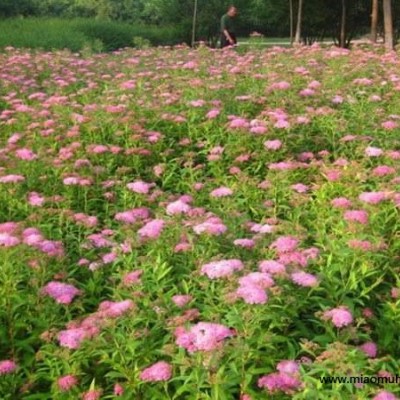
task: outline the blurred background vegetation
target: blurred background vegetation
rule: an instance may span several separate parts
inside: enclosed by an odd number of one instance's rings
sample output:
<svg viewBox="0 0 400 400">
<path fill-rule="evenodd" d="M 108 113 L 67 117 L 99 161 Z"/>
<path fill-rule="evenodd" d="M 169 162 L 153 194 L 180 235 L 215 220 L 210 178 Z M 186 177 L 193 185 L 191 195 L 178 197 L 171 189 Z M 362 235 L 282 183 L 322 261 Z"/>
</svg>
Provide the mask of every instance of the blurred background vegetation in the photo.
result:
<svg viewBox="0 0 400 400">
<path fill-rule="evenodd" d="M 192 20 L 195 0 L 0 0 L 0 47 L 8 46 L 42 48 L 46 49 L 69 48 L 74 51 L 91 46 L 94 50 L 107 51 L 129 46 L 158 45 L 169 45 L 191 41 Z M 297 18 L 299 0 L 198 0 L 198 17 L 196 31 L 196 40 L 215 45 L 219 32 L 219 20 L 229 4 L 235 4 L 239 10 L 239 16 L 237 22 L 239 36 L 249 36 L 254 30 L 268 37 L 289 37 L 291 29 L 290 9 L 292 9 L 292 21 Z M 346 6 L 346 44 L 353 38 L 368 34 L 371 28 L 371 0 L 303 0 L 302 23 L 302 41 L 309 44 L 317 40 L 333 40 L 337 43 L 340 38 L 343 7 Z M 394 32 L 396 38 L 400 35 L 400 1 L 392 2 Z M 378 32 L 383 32 L 383 21 L 378 26 Z M 380 4 L 380 15 L 382 15 L 382 4 Z"/>
</svg>

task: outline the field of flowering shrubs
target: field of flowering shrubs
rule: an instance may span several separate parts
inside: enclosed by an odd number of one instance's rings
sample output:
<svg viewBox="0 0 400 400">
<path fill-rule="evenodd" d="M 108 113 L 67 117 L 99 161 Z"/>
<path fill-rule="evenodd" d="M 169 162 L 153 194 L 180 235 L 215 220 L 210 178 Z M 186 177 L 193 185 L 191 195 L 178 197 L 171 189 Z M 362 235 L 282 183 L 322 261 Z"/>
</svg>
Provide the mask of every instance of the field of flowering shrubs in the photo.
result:
<svg viewBox="0 0 400 400">
<path fill-rule="evenodd" d="M 183 48 L 122 51 L 85 58 L 68 52 L 45 53 L 8 49 L 0 55 L 0 399 L 184 399 L 242 400 L 259 399 L 359 399 L 392 400 L 400 395 L 399 384 L 322 384 L 321 376 L 360 376 L 391 377 L 400 371 L 400 342 L 399 212 L 400 202 L 400 61 L 395 54 L 381 54 L 379 49 L 323 49 L 317 47 L 241 52 Z"/>
</svg>

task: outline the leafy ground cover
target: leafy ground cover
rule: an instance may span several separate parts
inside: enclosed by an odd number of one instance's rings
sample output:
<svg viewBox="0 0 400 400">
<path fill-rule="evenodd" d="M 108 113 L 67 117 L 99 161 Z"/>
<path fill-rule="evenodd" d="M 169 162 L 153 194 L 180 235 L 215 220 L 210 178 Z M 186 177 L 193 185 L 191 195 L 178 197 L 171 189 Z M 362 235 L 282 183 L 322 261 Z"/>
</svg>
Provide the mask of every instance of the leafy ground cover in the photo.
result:
<svg viewBox="0 0 400 400">
<path fill-rule="evenodd" d="M 273 49 L 245 53 L 181 48 L 119 51 L 85 58 L 66 52 L 27 52 L 10 48 L 1 55 L 0 142 L 0 394 L 3 399 L 230 399 L 395 399 L 400 392 L 398 384 L 322 384 L 321 376 L 391 376 L 399 372 L 400 287 L 399 276 L 399 132 L 400 64 L 396 54 L 380 54 L 379 50 L 313 48 Z"/>
</svg>

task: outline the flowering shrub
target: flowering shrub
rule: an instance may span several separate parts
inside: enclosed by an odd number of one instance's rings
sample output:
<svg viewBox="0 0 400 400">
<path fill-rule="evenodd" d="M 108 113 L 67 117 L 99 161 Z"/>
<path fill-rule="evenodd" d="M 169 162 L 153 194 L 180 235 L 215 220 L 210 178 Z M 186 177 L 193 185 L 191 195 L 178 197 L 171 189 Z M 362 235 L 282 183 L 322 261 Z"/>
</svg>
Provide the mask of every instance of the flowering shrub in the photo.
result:
<svg viewBox="0 0 400 400">
<path fill-rule="evenodd" d="M 274 48 L 240 54 L 234 51 L 192 50 L 183 47 L 117 51 L 87 58 L 64 51 L 48 53 L 8 49 L 0 54 L 0 201 L 0 399 L 54 399 L 232 399 L 395 399 L 400 397 L 399 385 L 321 383 L 321 376 L 367 376 L 388 377 L 398 374 L 400 353 L 397 336 L 400 329 L 399 229 L 400 185 L 399 143 L 400 61 L 395 53 L 381 55 L 378 50 L 349 50 L 313 47 L 292 49 Z"/>
</svg>

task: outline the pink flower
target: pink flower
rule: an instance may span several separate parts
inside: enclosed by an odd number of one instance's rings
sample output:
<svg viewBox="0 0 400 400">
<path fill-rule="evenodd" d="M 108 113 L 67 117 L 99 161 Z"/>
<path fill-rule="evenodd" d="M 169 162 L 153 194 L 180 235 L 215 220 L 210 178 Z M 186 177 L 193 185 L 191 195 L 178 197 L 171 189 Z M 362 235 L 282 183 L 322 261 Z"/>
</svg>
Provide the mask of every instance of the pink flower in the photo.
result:
<svg viewBox="0 0 400 400">
<path fill-rule="evenodd" d="M 216 198 L 229 196 L 233 194 L 233 192 L 230 188 L 224 187 L 219 187 L 221 188 L 214 189 L 210 194 L 211 197 L 216 197 Z"/>
<path fill-rule="evenodd" d="M 121 396 L 123 395 L 125 391 L 122 385 L 118 383 L 114 385 L 114 395 L 117 396 Z"/>
<path fill-rule="evenodd" d="M 142 371 L 140 375 L 140 379 L 144 381 L 151 382 L 167 381 L 171 378 L 172 374 L 172 367 L 168 362 L 160 361 Z"/>
<path fill-rule="evenodd" d="M 355 249 L 360 249 L 366 251 L 372 250 L 373 246 L 370 241 L 365 240 L 351 239 L 353 240 L 349 240 L 348 243 L 349 247 Z"/>
<path fill-rule="evenodd" d="M 0 361 L 0 376 L 12 373 L 17 369 L 17 365 L 14 361 L 10 360 L 4 360 Z"/>
<path fill-rule="evenodd" d="M 220 110 L 217 109 L 213 109 L 209 111 L 206 115 L 207 119 L 213 119 L 217 117 L 220 113 Z"/>
<path fill-rule="evenodd" d="M 212 235 L 220 235 L 226 232 L 227 228 L 220 220 L 218 221 L 210 219 L 206 221 L 193 227 L 194 232 L 199 235 L 200 234 L 204 233 Z"/>
<path fill-rule="evenodd" d="M 229 124 L 229 128 L 234 129 L 247 128 L 249 124 L 247 120 L 243 118 L 235 118 L 231 120 Z"/>
<path fill-rule="evenodd" d="M 258 387 L 262 388 L 266 388 L 269 393 L 273 393 L 281 391 L 287 394 L 291 394 L 300 387 L 301 383 L 295 376 L 292 376 L 285 373 L 280 372 L 278 373 L 274 373 L 261 377 L 258 381 Z"/>
<path fill-rule="evenodd" d="M 342 327 L 349 325 L 353 322 L 353 317 L 351 313 L 348 309 L 348 308 L 343 306 L 341 307 L 332 309 L 324 312 L 323 317 L 324 319 L 331 320 L 334 325 L 339 328 Z"/>
<path fill-rule="evenodd" d="M 76 349 L 80 347 L 81 342 L 89 336 L 86 330 L 82 328 L 73 328 L 75 329 L 70 329 L 62 331 L 59 332 L 58 337 L 59 342 L 62 347 L 66 347 L 70 349 Z"/>
<path fill-rule="evenodd" d="M 297 184 L 291 185 L 291 188 L 297 192 L 300 193 L 306 193 L 309 189 L 310 188 L 306 185 L 299 183 Z"/>
<path fill-rule="evenodd" d="M 371 79 L 365 78 L 357 78 L 353 80 L 353 83 L 356 85 L 365 86 L 369 86 L 373 84 L 373 81 Z"/>
<path fill-rule="evenodd" d="M 284 373 L 290 375 L 296 375 L 299 371 L 299 364 L 296 362 L 292 360 L 281 360 L 277 365 L 277 370 L 282 373 Z"/>
<path fill-rule="evenodd" d="M 20 239 L 8 233 L 7 232 L 3 233 L 0 232 L 0 246 L 9 247 L 13 247 L 19 244 L 20 243 Z"/>
<path fill-rule="evenodd" d="M 371 400 L 398 400 L 398 397 L 397 397 L 393 394 L 391 392 L 385 391 L 381 391 Z"/>
<path fill-rule="evenodd" d="M 201 268 L 201 275 L 207 275 L 210 279 L 214 279 L 229 276 L 234 272 L 243 269 L 244 265 L 240 260 L 236 259 L 226 259 L 228 260 L 223 260 L 211 262 L 212 263 L 204 264 Z"/>
<path fill-rule="evenodd" d="M 204 100 L 200 99 L 198 100 L 194 100 L 189 102 L 189 105 L 196 108 L 198 107 L 202 107 L 207 103 Z"/>
<path fill-rule="evenodd" d="M 331 201 L 331 205 L 336 208 L 348 208 L 352 205 L 351 201 L 344 197 L 338 197 L 340 198 L 336 198 Z"/>
<path fill-rule="evenodd" d="M 85 392 L 82 399 L 85 400 L 99 400 L 101 396 L 102 392 L 101 390 L 90 390 L 86 392 Z"/>
<path fill-rule="evenodd" d="M 381 124 L 382 127 L 387 130 L 393 130 L 397 128 L 399 126 L 397 122 L 389 120 L 390 121 L 386 121 Z"/>
<path fill-rule="evenodd" d="M 282 146 L 282 142 L 279 140 L 269 140 L 264 142 L 264 147 L 269 150 L 277 150 L 281 148 Z"/>
<path fill-rule="evenodd" d="M 263 288 L 258 285 L 254 284 L 248 284 L 246 285 L 240 285 L 236 291 L 236 295 L 244 300 L 248 304 L 265 304 L 268 300 L 268 296 L 266 292 Z"/>
<path fill-rule="evenodd" d="M 334 181 L 338 181 L 340 179 L 342 174 L 341 171 L 333 170 L 329 170 L 331 171 L 327 171 L 325 175 L 326 175 L 327 180 L 332 182 Z"/>
<path fill-rule="evenodd" d="M 213 323 L 199 322 L 188 330 L 183 327 L 179 327 L 175 330 L 176 342 L 177 345 L 186 349 L 191 353 L 198 351 L 212 351 L 220 347 L 224 339 L 233 336 L 234 333 L 228 328 L 223 325 Z"/>
<path fill-rule="evenodd" d="M 131 285 L 140 283 L 140 278 L 143 272 L 143 270 L 137 270 L 126 274 L 123 278 L 123 283 L 125 286 L 129 286 Z"/>
<path fill-rule="evenodd" d="M 362 210 L 347 210 L 344 215 L 344 219 L 347 221 L 353 222 L 357 222 L 361 224 L 367 224 L 368 222 L 368 214 L 366 211 Z"/>
<path fill-rule="evenodd" d="M 251 232 L 260 233 L 260 234 L 271 233 L 275 230 L 274 226 L 272 226 L 268 224 L 254 224 L 250 229 Z"/>
<path fill-rule="evenodd" d="M 302 90 L 299 93 L 300 96 L 305 97 L 313 96 L 315 93 L 316 92 L 312 89 L 310 88 L 306 88 Z"/>
<path fill-rule="evenodd" d="M 168 205 L 166 208 L 167 214 L 169 215 L 173 215 L 187 213 L 191 208 L 191 206 L 179 199 L 179 200 L 176 201 L 169 204 Z"/>
<path fill-rule="evenodd" d="M 7 175 L 0 177 L 0 183 L 17 183 L 25 181 L 25 177 L 24 177 L 21 175 L 16 175 L 10 174 L 12 175 Z"/>
<path fill-rule="evenodd" d="M 365 154 L 370 157 L 377 157 L 382 155 L 383 154 L 383 150 L 379 148 L 373 147 L 367 147 L 365 150 Z"/>
<path fill-rule="evenodd" d="M 233 242 L 235 246 L 246 248 L 252 248 L 256 245 L 255 244 L 254 240 L 250 239 L 237 239 Z"/>
<path fill-rule="evenodd" d="M 159 237 L 162 231 L 165 224 L 165 221 L 158 219 L 156 219 L 151 221 L 146 224 L 140 229 L 139 229 L 138 233 L 141 238 L 147 238 L 154 239 Z"/>
<path fill-rule="evenodd" d="M 34 206 L 41 207 L 45 201 L 45 198 L 37 193 L 35 192 L 30 192 L 28 195 L 28 203 L 32 206 Z"/>
<path fill-rule="evenodd" d="M 153 186 L 156 186 L 152 183 L 148 183 L 141 181 L 134 181 L 136 182 L 129 183 L 128 182 L 127 187 L 130 191 L 141 194 L 148 194 L 150 190 Z"/>
<path fill-rule="evenodd" d="M 59 378 L 58 377 L 57 384 L 58 388 L 63 392 L 69 391 L 70 389 L 76 385 L 77 385 L 78 381 L 76 377 L 72 375 L 66 375 Z"/>
<path fill-rule="evenodd" d="M 286 269 L 285 265 L 276 261 L 272 260 L 264 260 L 259 263 L 259 270 L 262 272 L 269 273 L 273 275 L 281 275 L 285 273 Z"/>
<path fill-rule="evenodd" d="M 132 309 L 134 305 L 132 301 L 133 300 L 126 300 L 117 302 L 107 301 L 103 301 L 99 306 L 99 310 L 105 317 L 112 318 L 116 318 L 122 316 Z"/>
<path fill-rule="evenodd" d="M 46 294 L 54 299 L 60 304 L 70 304 L 75 296 L 79 295 L 82 292 L 72 285 L 66 284 L 59 282 L 49 282 L 42 290 L 42 293 Z"/>
<path fill-rule="evenodd" d="M 279 256 L 278 261 L 283 264 L 286 265 L 298 265 L 302 267 L 306 267 L 308 263 L 308 259 L 309 259 L 304 252 L 298 251 L 291 251 L 293 252 L 280 253 Z"/>
<path fill-rule="evenodd" d="M 371 358 L 375 358 L 377 355 L 377 345 L 373 342 L 367 342 L 360 346 L 359 345 L 360 350 L 364 352 L 367 356 Z"/>
<path fill-rule="evenodd" d="M 284 81 L 279 81 L 281 82 L 276 82 L 272 84 L 269 86 L 269 90 L 273 91 L 276 90 L 286 90 L 290 88 L 291 86 L 292 85 L 288 82 Z"/>
<path fill-rule="evenodd" d="M 308 287 L 313 287 L 318 285 L 318 281 L 316 277 L 314 275 L 301 271 L 299 272 L 292 273 L 291 278 L 293 282 L 301 286 Z"/>
<path fill-rule="evenodd" d="M 145 219 L 149 218 L 150 214 L 150 212 L 147 208 L 143 207 L 142 208 L 138 208 L 122 212 L 116 214 L 114 218 L 117 221 L 122 222 L 128 224 L 132 224 L 136 223 L 139 219 Z"/>
<path fill-rule="evenodd" d="M 290 128 L 290 122 L 284 119 L 279 119 L 275 122 L 274 126 L 275 128 L 280 129 L 286 129 Z"/>
<path fill-rule="evenodd" d="M 239 279 L 239 283 L 241 286 L 252 285 L 257 285 L 262 288 L 264 289 L 272 287 L 275 283 L 268 273 L 262 272 L 253 272 L 244 276 Z"/>
<path fill-rule="evenodd" d="M 380 177 L 390 175 L 392 175 L 396 173 L 396 169 L 395 168 L 384 165 L 380 165 L 382 166 L 378 166 L 372 170 L 372 174 L 375 176 Z"/>
<path fill-rule="evenodd" d="M 332 98 L 332 103 L 335 104 L 339 104 L 343 103 L 344 100 L 342 96 L 337 95 Z"/>
<path fill-rule="evenodd" d="M 63 179 L 64 186 L 65 185 L 67 186 L 78 185 L 80 181 L 81 180 L 77 177 L 67 177 Z"/>
<path fill-rule="evenodd" d="M 280 253 L 290 252 L 296 249 L 298 245 L 298 241 L 296 238 L 289 236 L 282 236 L 275 240 L 270 246 L 271 249 L 276 249 L 277 252 Z"/>
<path fill-rule="evenodd" d="M 179 307 L 183 307 L 193 299 L 194 298 L 190 295 L 176 295 L 172 297 L 172 301 L 175 302 L 173 303 Z"/>
<path fill-rule="evenodd" d="M 250 132 L 257 135 L 261 135 L 267 132 L 267 127 L 260 125 L 256 126 L 254 126 L 250 128 Z"/>
<path fill-rule="evenodd" d="M 110 264 L 114 262 L 118 257 L 117 253 L 113 252 L 109 252 L 111 253 L 103 254 L 101 257 L 103 263 L 106 264 Z"/>
<path fill-rule="evenodd" d="M 386 199 L 387 196 L 385 192 L 365 192 L 359 195 L 359 200 L 369 204 L 377 204 Z"/>
<path fill-rule="evenodd" d="M 33 151 L 29 149 L 24 148 L 22 149 L 18 149 L 15 153 L 17 158 L 18 158 L 22 160 L 29 161 L 33 160 L 37 158 L 37 156 Z"/>
</svg>

